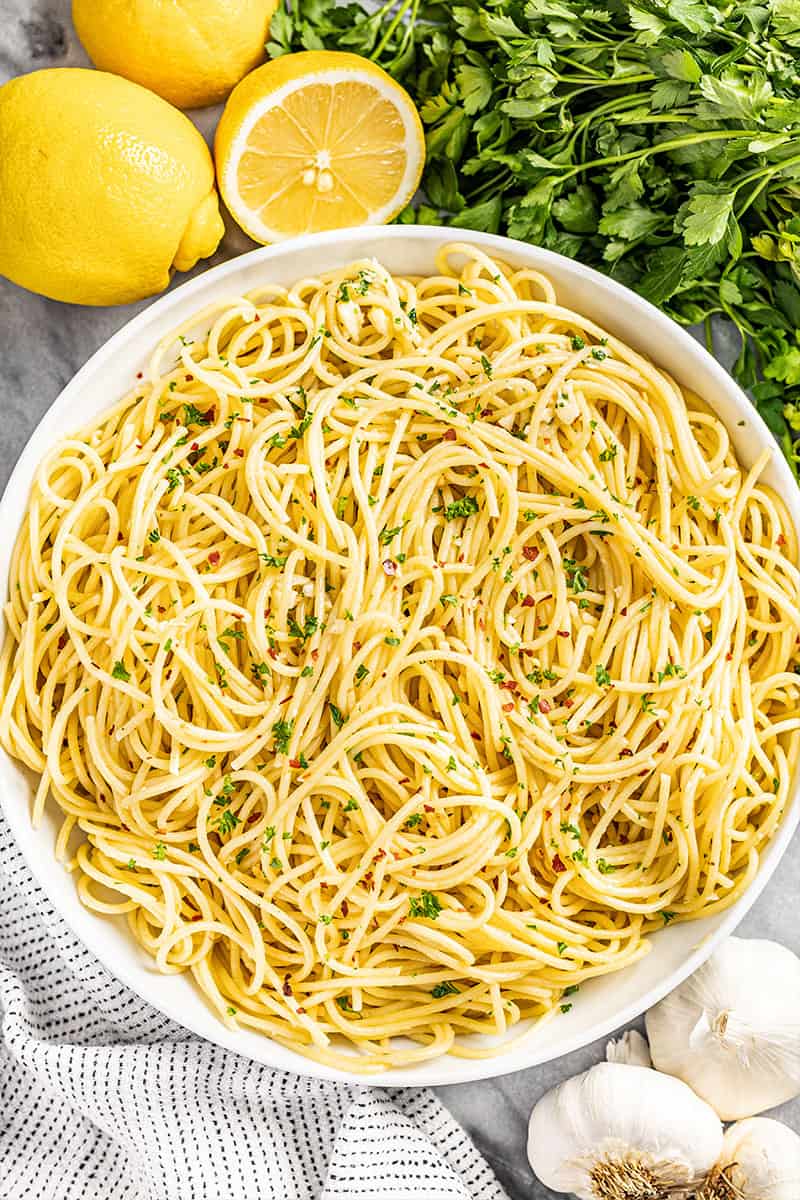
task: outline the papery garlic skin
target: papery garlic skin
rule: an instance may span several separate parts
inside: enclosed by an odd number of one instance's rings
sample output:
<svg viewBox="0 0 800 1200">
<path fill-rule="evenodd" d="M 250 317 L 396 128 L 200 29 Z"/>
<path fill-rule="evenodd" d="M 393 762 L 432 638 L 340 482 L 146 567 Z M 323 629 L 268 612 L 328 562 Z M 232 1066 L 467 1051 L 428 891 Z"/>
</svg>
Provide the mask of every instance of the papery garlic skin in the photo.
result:
<svg viewBox="0 0 800 1200">
<path fill-rule="evenodd" d="M 785 947 L 772 941 L 729 938 L 698 971 L 646 1014 L 646 1025 L 652 1059 L 657 1069 L 682 1079 L 726 1121 L 751 1116 L 800 1095 L 800 959 Z"/>
<path fill-rule="evenodd" d="M 724 1178 L 736 1189 L 736 1195 L 743 1200 L 797 1200 L 800 1195 L 800 1136 L 781 1122 L 764 1118 L 752 1118 L 738 1122 L 729 1128 L 724 1137 L 722 1150 L 717 1166 L 717 1172 L 725 1171 Z M 712 1180 L 710 1187 L 713 1199 L 715 1186 Z"/>
<path fill-rule="evenodd" d="M 653 1065 L 647 1041 L 637 1030 L 629 1030 L 617 1038 L 609 1041 L 606 1045 L 606 1061 L 650 1068 Z"/>
<path fill-rule="evenodd" d="M 628 1194 L 604 1190 L 597 1177 L 611 1170 L 625 1177 L 628 1170 L 646 1170 L 655 1184 L 690 1184 L 703 1178 L 718 1159 L 723 1143 L 722 1125 L 713 1110 L 678 1080 L 643 1067 L 603 1062 L 557 1086 L 539 1100 L 530 1117 L 527 1155 L 535 1175 L 547 1186 L 558 1192 L 571 1192 L 581 1200 L 602 1200 L 606 1196 Z"/>
</svg>

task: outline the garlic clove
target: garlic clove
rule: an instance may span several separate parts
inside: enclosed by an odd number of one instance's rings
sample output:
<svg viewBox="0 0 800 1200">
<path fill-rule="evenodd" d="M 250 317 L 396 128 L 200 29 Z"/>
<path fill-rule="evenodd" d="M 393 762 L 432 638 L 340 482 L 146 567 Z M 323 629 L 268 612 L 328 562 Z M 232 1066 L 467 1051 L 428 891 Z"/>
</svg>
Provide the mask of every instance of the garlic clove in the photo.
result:
<svg viewBox="0 0 800 1200">
<path fill-rule="evenodd" d="M 646 1025 L 654 1067 L 686 1081 L 725 1121 L 751 1116 L 800 1094 L 800 958 L 784 947 L 771 941 L 730 938 L 693 976 L 647 1013 Z"/>
<path fill-rule="evenodd" d="M 650 1068 L 653 1065 L 647 1041 L 637 1030 L 629 1030 L 618 1038 L 610 1041 L 606 1044 L 606 1061 Z"/>
<path fill-rule="evenodd" d="M 723 1137 L 721 1123 L 711 1108 L 680 1081 L 646 1068 L 618 1063 L 602 1063 L 550 1090 L 534 1107 L 529 1124 L 528 1155 L 533 1172 L 547 1186 L 558 1192 L 571 1192 L 581 1200 L 615 1200 L 619 1197 L 653 1196 L 703 1180 L 720 1155 Z"/>
<path fill-rule="evenodd" d="M 697 1200 L 797 1200 L 800 1195 L 800 1136 L 787 1126 L 775 1120 L 756 1117 L 737 1122 L 726 1131 L 719 1159 L 705 1186 L 698 1195 Z"/>
</svg>

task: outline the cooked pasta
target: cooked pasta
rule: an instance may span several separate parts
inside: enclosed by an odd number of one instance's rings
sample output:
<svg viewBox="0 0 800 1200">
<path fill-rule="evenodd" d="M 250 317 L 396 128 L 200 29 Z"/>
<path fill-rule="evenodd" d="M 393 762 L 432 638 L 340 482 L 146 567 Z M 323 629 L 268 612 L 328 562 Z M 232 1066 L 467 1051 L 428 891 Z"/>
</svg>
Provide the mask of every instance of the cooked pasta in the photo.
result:
<svg viewBox="0 0 800 1200">
<path fill-rule="evenodd" d="M 5 748 L 39 775 L 35 820 L 51 795 L 64 814 L 56 853 L 75 873 L 82 901 L 98 913 L 125 914 L 131 933 L 164 972 L 189 971 L 223 1022 L 256 1030 L 323 1062 L 369 1073 L 448 1052 L 475 1057 L 499 1052 L 516 1022 L 567 1010 L 584 980 L 630 965 L 647 951 L 650 931 L 726 907 L 748 886 L 788 801 L 800 736 L 797 537 L 781 499 L 738 464 L 723 423 L 664 373 L 581 315 L 563 308 L 546 276 L 493 261 L 469 244 L 444 246 L 432 277 L 395 277 L 373 259 L 215 306 L 163 341 L 128 396 L 52 450 L 40 467 L 13 560 L 2 663 L 0 735 Z"/>
</svg>

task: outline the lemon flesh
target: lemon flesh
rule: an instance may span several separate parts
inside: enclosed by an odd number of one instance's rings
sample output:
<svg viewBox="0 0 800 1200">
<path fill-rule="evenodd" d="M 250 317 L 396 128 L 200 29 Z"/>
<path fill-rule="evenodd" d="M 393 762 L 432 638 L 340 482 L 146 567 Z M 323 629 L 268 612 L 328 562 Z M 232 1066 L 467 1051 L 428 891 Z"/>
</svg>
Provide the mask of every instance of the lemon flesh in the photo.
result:
<svg viewBox="0 0 800 1200">
<path fill-rule="evenodd" d="M 24 287 L 54 299 L 89 305 L 124 304 L 165 289 L 173 266 L 184 270 L 215 251 L 224 231 L 217 204 L 211 156 L 199 132 L 184 115 L 148 90 L 111 74 L 80 68 L 58 68 L 39 71 L 8 81 L 0 91 L 0 273 Z"/>
<path fill-rule="evenodd" d="M 360 56 L 339 52 L 313 51 L 283 56 L 251 73 L 233 90 L 218 127 L 215 144 L 218 180 L 223 199 L 238 223 L 255 241 L 270 242 L 301 234 L 356 225 L 386 223 L 409 202 L 418 185 L 424 161 L 424 135 L 419 117 L 409 96 L 384 71 Z"/>
<path fill-rule="evenodd" d="M 237 82 L 264 59 L 264 49 L 276 0 L 134 0 L 72 0 L 73 23 L 81 43 L 95 65 L 147 87 L 180 108 L 202 107 L 223 101 Z"/>
</svg>

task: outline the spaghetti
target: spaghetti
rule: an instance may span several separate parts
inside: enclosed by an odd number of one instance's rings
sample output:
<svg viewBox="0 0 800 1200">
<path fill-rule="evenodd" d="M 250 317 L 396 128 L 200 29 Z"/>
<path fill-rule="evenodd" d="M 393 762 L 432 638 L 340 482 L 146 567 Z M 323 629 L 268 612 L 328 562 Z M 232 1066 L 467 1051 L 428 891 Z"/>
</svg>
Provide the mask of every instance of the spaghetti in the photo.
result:
<svg viewBox="0 0 800 1200">
<path fill-rule="evenodd" d="M 429 278 L 396 278 L 372 260 L 212 308 L 161 343 L 133 392 L 42 462 L 13 560 L 1 673 L 3 746 L 40 776 L 35 817 L 51 793 L 65 815 L 56 853 L 75 871 L 82 900 L 96 912 L 125 915 L 133 935 L 163 972 L 190 971 L 223 1022 L 259 1031 L 324 1063 L 370 1072 L 448 1052 L 475 1057 L 498 1052 L 514 1023 L 566 1009 L 582 981 L 627 966 L 647 951 L 649 931 L 726 907 L 748 886 L 784 810 L 799 746 L 797 537 L 781 500 L 738 465 L 723 424 L 656 367 L 576 313 L 561 307 L 546 276 L 493 261 L 471 245 L 451 244 Z"/>
</svg>

